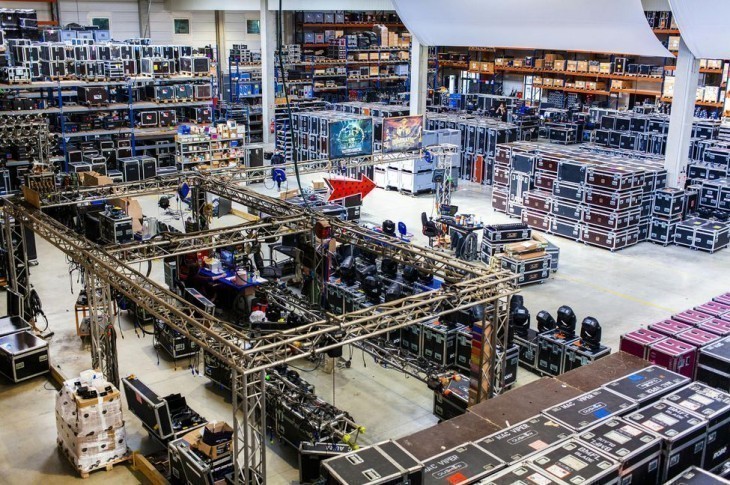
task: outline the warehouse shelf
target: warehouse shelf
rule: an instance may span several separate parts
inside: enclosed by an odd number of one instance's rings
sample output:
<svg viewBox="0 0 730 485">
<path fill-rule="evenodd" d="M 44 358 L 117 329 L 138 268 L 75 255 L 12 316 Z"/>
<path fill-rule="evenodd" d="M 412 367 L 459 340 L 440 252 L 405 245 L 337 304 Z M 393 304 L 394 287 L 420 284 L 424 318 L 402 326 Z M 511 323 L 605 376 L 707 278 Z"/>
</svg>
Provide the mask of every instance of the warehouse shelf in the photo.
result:
<svg viewBox="0 0 730 485">
<path fill-rule="evenodd" d="M 635 94 L 640 95 L 654 96 L 659 97 L 661 94 L 661 92 L 649 90 L 631 89 L 632 88 L 625 89 L 621 89 L 611 88 L 610 91 L 612 93 Z"/>
<path fill-rule="evenodd" d="M 718 69 L 712 68 L 700 68 L 699 71 L 700 73 L 713 74 L 720 74 L 724 73 L 722 68 Z M 665 70 L 669 71 L 673 71 L 676 70 L 676 66 L 665 66 Z"/>
<path fill-rule="evenodd" d="M 657 34 L 681 35 L 679 29 L 666 29 L 654 28 L 653 31 L 656 35 Z"/>
<path fill-rule="evenodd" d="M 375 23 L 302 23 L 301 26 L 305 28 L 344 29 L 372 29 L 376 25 L 383 25 L 389 28 L 405 28 L 405 25 L 401 23 L 381 23 L 377 22 Z"/>
<path fill-rule="evenodd" d="M 696 101 L 695 104 L 697 106 L 717 108 L 721 108 L 724 106 L 724 102 L 712 102 L 700 101 Z M 671 103 L 673 98 L 667 97 L 663 97 L 662 96 L 661 101 L 667 103 Z"/>
<path fill-rule="evenodd" d="M 533 84 L 533 87 L 547 90 L 560 91 L 573 93 L 588 94 L 603 95 L 607 96 L 611 94 L 609 91 L 601 90 L 592 90 L 579 88 L 565 87 L 549 86 Z"/>
</svg>

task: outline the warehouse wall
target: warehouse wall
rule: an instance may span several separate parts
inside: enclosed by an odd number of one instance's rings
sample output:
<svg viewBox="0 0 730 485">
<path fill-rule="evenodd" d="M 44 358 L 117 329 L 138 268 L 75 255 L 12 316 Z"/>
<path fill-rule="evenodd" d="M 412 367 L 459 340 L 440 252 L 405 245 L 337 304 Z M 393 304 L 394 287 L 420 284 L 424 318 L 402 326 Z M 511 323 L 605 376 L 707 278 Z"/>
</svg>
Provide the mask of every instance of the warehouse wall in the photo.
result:
<svg viewBox="0 0 730 485">
<path fill-rule="evenodd" d="M 261 36 L 258 34 L 247 34 L 247 20 L 259 20 L 260 16 L 260 11 L 248 11 L 242 12 L 230 11 L 226 11 L 224 27 L 225 31 L 226 43 L 223 47 L 224 51 L 220 54 L 228 56 L 228 51 L 233 44 L 246 44 L 252 50 L 259 50 L 261 47 Z"/>
<path fill-rule="evenodd" d="M 138 4 L 137 0 L 115 0 L 111 1 L 97 0 L 59 0 L 58 4 L 61 26 L 72 22 L 84 25 L 90 25 L 92 17 L 105 17 L 110 19 L 110 26 L 112 38 L 116 40 L 122 40 L 140 36 L 139 27 Z"/>
</svg>

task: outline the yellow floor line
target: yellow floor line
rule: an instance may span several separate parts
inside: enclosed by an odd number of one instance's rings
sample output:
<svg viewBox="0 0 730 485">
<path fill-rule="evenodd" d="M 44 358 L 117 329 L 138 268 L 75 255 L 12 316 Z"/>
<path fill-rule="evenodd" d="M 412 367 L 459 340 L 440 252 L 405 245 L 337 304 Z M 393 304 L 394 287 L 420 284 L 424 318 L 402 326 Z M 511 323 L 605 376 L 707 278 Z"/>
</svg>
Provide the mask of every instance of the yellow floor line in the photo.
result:
<svg viewBox="0 0 730 485">
<path fill-rule="evenodd" d="M 554 279 L 561 279 L 586 286 L 612 295 L 624 299 L 647 306 L 657 308 L 673 314 L 680 312 L 682 310 L 678 310 L 660 305 L 638 298 L 618 292 L 612 290 L 601 286 L 596 285 L 584 280 L 576 278 L 567 277 L 564 275 L 555 274 Z"/>
</svg>

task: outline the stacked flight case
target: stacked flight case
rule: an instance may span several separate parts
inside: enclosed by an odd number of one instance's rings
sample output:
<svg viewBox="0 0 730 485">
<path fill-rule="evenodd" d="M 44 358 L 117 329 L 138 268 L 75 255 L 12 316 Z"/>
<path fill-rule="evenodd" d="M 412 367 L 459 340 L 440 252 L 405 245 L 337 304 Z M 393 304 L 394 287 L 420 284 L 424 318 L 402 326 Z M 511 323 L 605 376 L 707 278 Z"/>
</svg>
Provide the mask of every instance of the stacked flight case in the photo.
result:
<svg viewBox="0 0 730 485">
<path fill-rule="evenodd" d="M 505 190 L 493 192 L 492 203 L 495 210 L 520 218 L 532 228 L 611 250 L 618 250 L 632 245 L 647 238 L 655 190 L 666 185 L 666 172 L 658 160 L 632 158 L 617 153 L 580 148 L 547 146 L 522 142 L 499 145 L 495 159 L 494 186 Z"/>
<path fill-rule="evenodd" d="M 438 113 L 429 113 L 427 117 L 427 129 L 432 130 L 447 128 L 460 130 L 461 138 L 461 177 L 466 180 L 488 185 L 492 183 L 492 175 L 497 145 L 517 140 L 518 128 L 515 124 L 503 122 L 497 119 L 472 115 L 468 116 Z"/>
</svg>

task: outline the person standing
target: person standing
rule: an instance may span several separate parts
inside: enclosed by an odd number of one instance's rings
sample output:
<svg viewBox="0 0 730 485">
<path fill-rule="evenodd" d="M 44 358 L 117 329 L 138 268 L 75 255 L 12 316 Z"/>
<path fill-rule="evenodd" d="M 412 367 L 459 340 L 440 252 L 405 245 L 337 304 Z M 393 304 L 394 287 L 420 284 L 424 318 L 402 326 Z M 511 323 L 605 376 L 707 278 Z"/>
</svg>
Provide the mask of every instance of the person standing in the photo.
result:
<svg viewBox="0 0 730 485">
<path fill-rule="evenodd" d="M 281 191 L 281 184 L 284 178 L 277 174 L 277 170 L 282 171 L 284 170 L 282 166 L 284 165 L 286 161 L 281 149 L 276 149 L 276 150 L 271 159 L 271 164 L 272 168 L 271 171 L 272 179 L 276 181 L 278 191 Z"/>
</svg>

